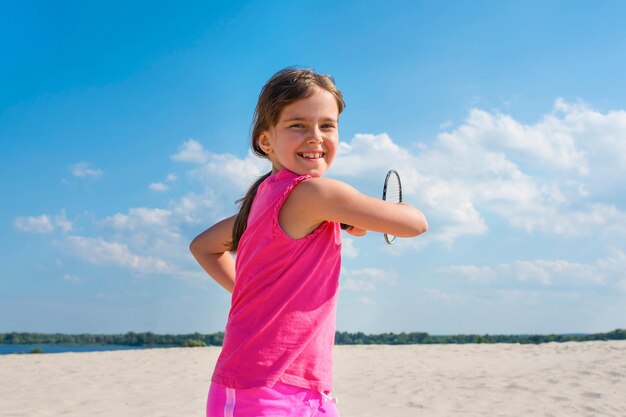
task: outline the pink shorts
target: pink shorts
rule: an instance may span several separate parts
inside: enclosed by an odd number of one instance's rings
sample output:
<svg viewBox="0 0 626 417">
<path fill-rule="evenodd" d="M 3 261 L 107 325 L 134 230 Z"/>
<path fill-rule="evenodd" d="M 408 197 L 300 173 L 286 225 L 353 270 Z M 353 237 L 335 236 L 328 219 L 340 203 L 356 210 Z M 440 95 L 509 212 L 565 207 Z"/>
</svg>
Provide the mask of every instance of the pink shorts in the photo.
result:
<svg viewBox="0 0 626 417">
<path fill-rule="evenodd" d="M 272 387 L 262 387 L 246 389 L 231 389 L 216 383 L 211 384 L 208 396 L 206 412 L 206 417 L 276 417 L 280 416 L 301 417 L 339 417 L 336 406 L 337 400 L 332 396 L 312 390 L 278 382 Z"/>
</svg>

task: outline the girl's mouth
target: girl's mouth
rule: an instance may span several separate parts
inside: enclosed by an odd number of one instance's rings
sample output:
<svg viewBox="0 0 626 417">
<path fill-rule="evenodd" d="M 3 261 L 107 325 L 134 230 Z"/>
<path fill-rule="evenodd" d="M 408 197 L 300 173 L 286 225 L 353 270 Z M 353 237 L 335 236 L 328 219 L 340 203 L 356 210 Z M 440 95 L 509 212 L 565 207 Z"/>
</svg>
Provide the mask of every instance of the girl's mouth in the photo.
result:
<svg viewBox="0 0 626 417">
<path fill-rule="evenodd" d="M 319 159 L 324 157 L 325 155 L 325 153 L 316 151 L 317 152 L 301 152 L 297 153 L 297 155 L 303 158 L 308 159 Z"/>
</svg>

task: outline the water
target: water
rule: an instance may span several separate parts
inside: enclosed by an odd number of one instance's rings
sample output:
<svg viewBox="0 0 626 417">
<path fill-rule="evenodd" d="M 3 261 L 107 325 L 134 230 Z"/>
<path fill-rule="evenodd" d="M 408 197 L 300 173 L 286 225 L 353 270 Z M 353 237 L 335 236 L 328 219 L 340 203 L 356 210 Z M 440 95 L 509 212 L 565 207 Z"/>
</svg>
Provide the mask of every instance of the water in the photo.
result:
<svg viewBox="0 0 626 417">
<path fill-rule="evenodd" d="M 129 350 L 134 350 L 156 348 L 161 348 L 172 347 L 170 346 L 135 346 L 113 345 L 74 345 L 52 344 L 0 344 L 0 354 L 16 354 L 21 352 L 28 353 L 32 350 L 38 348 L 43 350 L 45 354 L 53 353 L 76 352 L 91 352 L 106 351 Z"/>
</svg>

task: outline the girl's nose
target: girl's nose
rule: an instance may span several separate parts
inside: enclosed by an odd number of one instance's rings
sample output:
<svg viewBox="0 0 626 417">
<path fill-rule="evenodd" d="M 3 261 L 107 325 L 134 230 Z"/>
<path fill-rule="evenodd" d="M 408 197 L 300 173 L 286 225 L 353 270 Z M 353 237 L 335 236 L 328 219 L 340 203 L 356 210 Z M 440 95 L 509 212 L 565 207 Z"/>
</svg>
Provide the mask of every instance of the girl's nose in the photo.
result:
<svg viewBox="0 0 626 417">
<path fill-rule="evenodd" d="M 308 140 L 311 143 L 318 143 L 322 141 L 323 137 L 322 131 L 318 128 L 317 127 L 313 127 L 313 128 L 310 132 L 310 134 Z"/>
</svg>

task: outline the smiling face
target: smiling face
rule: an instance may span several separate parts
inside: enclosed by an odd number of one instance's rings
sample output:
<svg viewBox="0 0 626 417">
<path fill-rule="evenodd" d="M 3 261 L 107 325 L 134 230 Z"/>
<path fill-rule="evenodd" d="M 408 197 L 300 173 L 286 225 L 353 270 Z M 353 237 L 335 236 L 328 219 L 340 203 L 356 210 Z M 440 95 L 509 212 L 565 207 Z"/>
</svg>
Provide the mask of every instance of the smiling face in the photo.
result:
<svg viewBox="0 0 626 417">
<path fill-rule="evenodd" d="M 321 177 L 334 160 L 338 145 L 338 107 L 336 99 L 330 92 L 322 89 L 316 88 L 314 93 L 309 97 L 295 101 L 283 109 L 275 126 L 263 132 L 258 139 L 259 145 L 272 163 L 272 173 L 277 172 L 285 168 L 299 175 L 307 174 L 316 177 Z"/>
</svg>

